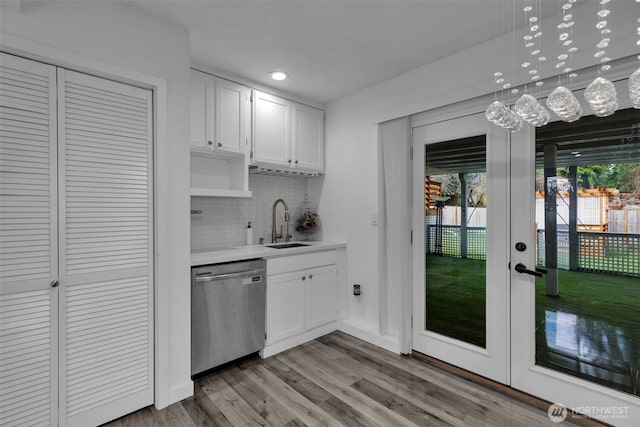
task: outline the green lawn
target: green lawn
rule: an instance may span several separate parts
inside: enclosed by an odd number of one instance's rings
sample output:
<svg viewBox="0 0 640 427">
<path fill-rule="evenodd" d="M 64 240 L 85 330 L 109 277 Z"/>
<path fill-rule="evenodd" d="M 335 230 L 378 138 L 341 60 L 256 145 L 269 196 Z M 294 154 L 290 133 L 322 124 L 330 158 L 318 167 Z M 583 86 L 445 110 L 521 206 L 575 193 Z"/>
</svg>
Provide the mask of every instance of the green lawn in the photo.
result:
<svg viewBox="0 0 640 427">
<path fill-rule="evenodd" d="M 462 259 L 450 257 L 427 256 L 426 295 L 427 302 L 426 309 L 426 323 L 429 330 L 482 347 L 486 346 L 485 291 L 485 261 Z"/>
<path fill-rule="evenodd" d="M 536 280 L 536 337 L 537 347 L 536 362 L 541 365 L 582 377 L 640 396 L 640 384 L 638 378 L 640 367 L 640 282 L 639 278 L 558 270 L 560 297 L 546 297 L 544 278 Z M 428 329 L 435 332 L 483 347 L 485 346 L 485 262 L 451 257 L 426 256 L 427 320 Z M 581 357 L 571 354 L 571 350 L 547 347 L 547 340 L 564 345 L 580 353 Z M 559 311 L 563 321 L 556 325 L 554 317 Z M 566 325 L 567 319 L 574 324 Z M 554 328 L 558 328 L 558 333 L 554 334 Z M 550 317 L 547 323 L 547 313 Z"/>
</svg>

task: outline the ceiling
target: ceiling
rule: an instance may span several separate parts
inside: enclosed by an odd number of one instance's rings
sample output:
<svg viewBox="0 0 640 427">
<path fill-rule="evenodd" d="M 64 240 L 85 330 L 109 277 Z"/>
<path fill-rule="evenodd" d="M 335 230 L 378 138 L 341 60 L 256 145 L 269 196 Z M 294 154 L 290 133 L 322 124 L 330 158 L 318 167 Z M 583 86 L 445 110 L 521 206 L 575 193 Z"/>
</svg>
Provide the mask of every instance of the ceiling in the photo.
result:
<svg viewBox="0 0 640 427">
<path fill-rule="evenodd" d="M 635 108 L 627 108 L 607 117 L 597 117 L 593 115 L 583 116 L 579 121 L 568 123 L 558 120 L 536 129 L 536 168 L 544 168 L 545 146 L 556 145 L 555 163 L 557 167 L 580 166 L 598 164 L 620 164 L 640 162 L 640 116 Z M 486 172 L 486 156 L 487 146 L 485 134 L 428 145 L 425 158 L 426 174 L 433 175 Z"/>
<path fill-rule="evenodd" d="M 192 63 L 211 70 L 230 74 L 277 89 L 303 99 L 323 104 L 490 39 L 511 30 L 511 0 L 437 0 L 335 1 L 323 0 L 273 1 L 252 1 L 133 0 L 120 2 L 126 6 L 185 28 L 190 32 Z M 559 10 L 558 1 L 540 1 L 541 17 L 550 16 Z M 270 79 L 269 73 L 274 70 L 283 70 L 289 73 L 289 79 L 278 83 Z M 519 13 L 524 1 L 517 0 Z"/>
</svg>

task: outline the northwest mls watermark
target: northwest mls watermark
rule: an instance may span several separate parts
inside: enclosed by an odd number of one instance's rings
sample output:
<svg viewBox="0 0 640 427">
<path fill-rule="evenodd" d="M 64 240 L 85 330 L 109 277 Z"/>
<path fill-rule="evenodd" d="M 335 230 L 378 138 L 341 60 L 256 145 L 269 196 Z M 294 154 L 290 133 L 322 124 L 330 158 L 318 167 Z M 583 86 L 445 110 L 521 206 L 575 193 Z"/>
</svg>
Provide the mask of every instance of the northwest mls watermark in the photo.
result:
<svg viewBox="0 0 640 427">
<path fill-rule="evenodd" d="M 553 403 L 548 409 L 548 415 L 551 421 L 558 423 L 562 422 L 567 418 L 573 419 L 590 418 L 600 420 L 609 420 L 624 419 L 628 418 L 628 411 L 629 407 L 625 406 L 579 406 L 568 408 L 562 404 L 558 403 Z"/>
</svg>

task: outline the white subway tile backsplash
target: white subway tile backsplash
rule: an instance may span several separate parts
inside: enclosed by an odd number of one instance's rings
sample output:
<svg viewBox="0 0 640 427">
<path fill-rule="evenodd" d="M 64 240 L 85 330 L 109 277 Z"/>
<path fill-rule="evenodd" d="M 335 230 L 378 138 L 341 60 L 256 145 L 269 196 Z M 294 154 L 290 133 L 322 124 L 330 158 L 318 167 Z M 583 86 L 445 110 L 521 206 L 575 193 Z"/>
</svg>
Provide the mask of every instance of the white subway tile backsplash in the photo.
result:
<svg viewBox="0 0 640 427">
<path fill-rule="evenodd" d="M 302 238 L 295 231 L 295 223 L 302 213 L 302 206 L 307 188 L 307 178 L 297 177 L 254 175 L 249 175 L 249 188 L 253 193 L 253 197 L 249 199 L 244 199 L 209 197 L 191 197 L 191 210 L 201 210 L 203 214 L 191 214 L 191 249 L 196 250 L 221 248 L 245 244 L 245 228 L 250 220 L 252 224 L 254 245 L 258 243 L 260 237 L 264 237 L 265 243 L 271 243 L 272 217 L 272 206 L 277 199 L 282 198 L 287 202 L 291 219 L 289 223 L 290 232 L 296 241 Z M 278 228 L 284 224 L 284 208 L 279 203 L 276 216 Z M 313 205 L 317 207 L 317 200 L 312 200 Z"/>
</svg>

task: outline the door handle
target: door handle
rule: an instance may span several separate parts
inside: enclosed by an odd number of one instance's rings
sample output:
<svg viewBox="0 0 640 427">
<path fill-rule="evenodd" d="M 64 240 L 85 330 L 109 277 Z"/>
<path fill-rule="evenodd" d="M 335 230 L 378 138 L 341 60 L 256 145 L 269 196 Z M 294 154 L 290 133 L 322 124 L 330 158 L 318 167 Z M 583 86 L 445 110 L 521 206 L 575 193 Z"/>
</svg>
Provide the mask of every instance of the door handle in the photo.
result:
<svg viewBox="0 0 640 427">
<path fill-rule="evenodd" d="M 520 263 L 517 263 L 515 267 L 515 271 L 519 273 L 523 273 L 538 277 L 542 277 L 543 276 L 543 272 L 546 273 L 546 271 L 547 270 L 539 269 L 544 271 L 538 271 L 536 267 L 536 271 L 527 269 L 527 268 L 524 264 Z"/>
</svg>

